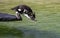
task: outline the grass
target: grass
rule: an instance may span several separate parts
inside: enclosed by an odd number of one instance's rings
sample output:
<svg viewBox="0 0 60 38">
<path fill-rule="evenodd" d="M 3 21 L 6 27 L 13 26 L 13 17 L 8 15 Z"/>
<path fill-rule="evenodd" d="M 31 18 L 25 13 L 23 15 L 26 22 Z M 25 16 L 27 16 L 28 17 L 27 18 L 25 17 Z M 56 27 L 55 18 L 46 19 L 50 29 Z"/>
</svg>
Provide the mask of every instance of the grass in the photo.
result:
<svg viewBox="0 0 60 38">
<path fill-rule="evenodd" d="M 10 10 L 13 7 L 17 5 L 24 3 L 23 4 L 29 5 L 33 9 L 33 11 L 35 11 L 36 14 L 36 19 L 38 20 L 36 22 L 31 21 L 31 20 L 27 19 L 26 17 L 22 16 L 23 17 L 23 21 L 13 21 L 13 22 L 10 21 L 10 22 L 0 22 L 0 26 L 4 25 L 3 26 L 8 26 L 9 28 L 13 28 L 13 27 L 17 29 L 22 30 L 26 34 L 23 36 L 24 38 L 60 38 L 60 3 L 59 3 L 59 0 L 55 0 L 55 1 L 51 0 L 47 2 L 47 0 L 46 1 L 43 0 L 43 1 L 41 0 L 40 2 L 39 0 L 32 0 L 30 1 L 28 0 L 28 1 L 24 0 L 23 1 L 21 0 L 20 1 L 18 0 L 16 1 L 16 0 L 1 0 L 1 2 L 0 2 L 0 11 L 5 13 L 14 14 L 15 15 L 15 12 L 14 11 Z M 13 29 L 13 31 L 15 30 Z M 17 31 L 19 33 L 19 31 Z M 17 36 L 19 36 L 16 34 Z M 49 2 L 49 3 L 48 3 Z M 0 27 L 1 28 L 1 27 Z M 3 27 L 2 27 L 3 28 Z M 11 29 L 12 30 L 12 29 Z M 5 31 L 5 30 L 4 30 Z M 9 33 L 10 33 L 10 32 Z M 13 32 L 14 33 L 14 32 Z M 1 34 L 0 34 L 1 35 Z M 12 38 L 13 38 L 13 37 Z"/>
</svg>

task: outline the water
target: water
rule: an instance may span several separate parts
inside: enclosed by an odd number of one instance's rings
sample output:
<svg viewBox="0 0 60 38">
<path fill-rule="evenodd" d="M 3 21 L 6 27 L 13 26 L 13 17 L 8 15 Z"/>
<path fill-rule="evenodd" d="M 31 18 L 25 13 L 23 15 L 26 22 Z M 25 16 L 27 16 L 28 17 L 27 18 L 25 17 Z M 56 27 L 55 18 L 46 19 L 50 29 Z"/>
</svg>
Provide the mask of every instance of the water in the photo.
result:
<svg viewBox="0 0 60 38">
<path fill-rule="evenodd" d="M 33 29 L 21 28 L 16 28 L 17 30 L 16 31 L 17 33 L 19 29 L 21 32 L 22 33 L 18 36 L 15 32 L 15 36 L 14 33 L 13 35 L 9 33 L 10 34 L 1 35 L 1 32 L 0 34 L 0 38 L 60 38 L 60 34 L 58 34 L 54 32 L 50 31 L 45 31 Z M 10 32 L 12 33 L 14 32 Z M 15 30 L 14 29 L 14 31 L 15 31 Z"/>
<path fill-rule="evenodd" d="M 41 30 L 30 29 L 30 30 L 23 28 L 17 28 L 19 29 L 24 33 L 23 38 L 60 38 L 60 35 L 56 33 L 49 31 L 41 31 L 43 30 L 39 31 Z"/>
</svg>

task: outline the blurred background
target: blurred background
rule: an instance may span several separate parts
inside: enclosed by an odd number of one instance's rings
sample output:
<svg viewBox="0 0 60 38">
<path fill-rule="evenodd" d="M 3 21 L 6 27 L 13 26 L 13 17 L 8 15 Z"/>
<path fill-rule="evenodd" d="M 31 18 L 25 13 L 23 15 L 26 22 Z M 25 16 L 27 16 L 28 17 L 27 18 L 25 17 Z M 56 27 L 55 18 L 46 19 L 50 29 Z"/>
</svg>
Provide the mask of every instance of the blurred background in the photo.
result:
<svg viewBox="0 0 60 38">
<path fill-rule="evenodd" d="M 0 38 L 60 38 L 60 0 L 0 0 L 0 13 L 6 13 L 10 14 L 15 15 L 15 11 L 13 11 L 10 9 L 18 5 L 23 4 L 30 6 L 35 13 L 36 13 L 36 17 L 37 21 L 36 22 L 32 22 L 34 21 L 28 19 L 24 16 L 22 14 L 23 20 L 24 21 L 14 21 L 10 22 L 12 21 L 4 22 L 0 22 Z"/>
</svg>

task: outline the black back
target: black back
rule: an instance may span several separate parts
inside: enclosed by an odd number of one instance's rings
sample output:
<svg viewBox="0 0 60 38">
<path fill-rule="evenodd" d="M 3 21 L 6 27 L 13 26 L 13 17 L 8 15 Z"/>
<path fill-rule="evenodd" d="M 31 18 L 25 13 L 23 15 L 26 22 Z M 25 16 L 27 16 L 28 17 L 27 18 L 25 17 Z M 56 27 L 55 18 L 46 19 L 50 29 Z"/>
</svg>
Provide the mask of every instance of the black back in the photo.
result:
<svg viewBox="0 0 60 38">
<path fill-rule="evenodd" d="M 29 6 L 25 5 L 21 5 L 17 6 L 11 9 L 17 11 L 22 14 L 25 12 L 23 12 L 24 10 L 24 9 L 28 11 L 24 13 L 26 13 L 28 14 L 30 11 L 32 13 L 33 12 L 31 8 Z M 20 9 L 21 9 L 21 11 L 17 10 Z"/>
</svg>

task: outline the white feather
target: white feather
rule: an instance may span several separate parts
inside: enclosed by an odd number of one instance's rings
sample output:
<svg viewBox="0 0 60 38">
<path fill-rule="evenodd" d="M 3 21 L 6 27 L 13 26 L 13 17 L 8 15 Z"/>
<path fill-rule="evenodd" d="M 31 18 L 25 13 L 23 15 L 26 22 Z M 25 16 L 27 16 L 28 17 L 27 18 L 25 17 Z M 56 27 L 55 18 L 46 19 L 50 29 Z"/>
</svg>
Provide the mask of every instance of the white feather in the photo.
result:
<svg viewBox="0 0 60 38">
<path fill-rule="evenodd" d="M 27 14 L 23 14 L 28 18 L 30 18 Z"/>
<path fill-rule="evenodd" d="M 23 12 L 26 12 L 27 10 L 25 8 Z"/>
<path fill-rule="evenodd" d="M 21 11 L 21 9 L 18 9 L 18 11 Z"/>
<path fill-rule="evenodd" d="M 18 13 L 17 10 L 16 13 Z"/>
</svg>

